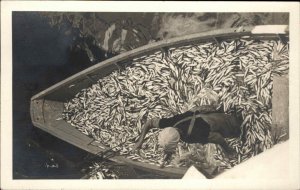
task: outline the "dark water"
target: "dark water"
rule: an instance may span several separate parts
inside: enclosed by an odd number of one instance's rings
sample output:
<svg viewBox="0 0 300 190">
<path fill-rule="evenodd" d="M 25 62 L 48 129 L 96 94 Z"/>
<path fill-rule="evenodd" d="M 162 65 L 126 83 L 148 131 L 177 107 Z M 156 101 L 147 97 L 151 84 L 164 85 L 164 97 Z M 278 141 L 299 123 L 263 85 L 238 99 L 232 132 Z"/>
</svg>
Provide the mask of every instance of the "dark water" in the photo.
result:
<svg viewBox="0 0 300 190">
<path fill-rule="evenodd" d="M 32 96 L 58 82 L 98 62 L 114 55 L 108 51 L 102 49 L 98 46 L 94 45 L 89 46 L 89 51 L 92 51 L 96 60 L 91 61 L 90 57 L 87 52 L 78 47 L 78 44 L 84 45 L 85 42 L 81 42 L 79 37 L 78 31 L 74 30 L 70 32 L 68 23 L 59 26 L 60 28 L 50 26 L 45 17 L 41 17 L 37 12 L 14 12 L 12 17 L 13 29 L 13 179 L 36 179 L 40 178 L 59 179 L 81 178 L 84 174 L 81 170 L 85 167 L 79 167 L 78 163 L 88 156 L 88 153 L 48 134 L 34 127 L 31 122 L 29 110 L 30 100 Z M 115 16 L 119 14 L 106 14 L 105 20 L 111 20 L 108 22 L 103 22 L 107 28 L 114 23 L 118 23 L 119 32 L 125 28 L 128 30 L 127 40 L 130 47 L 136 47 L 142 45 L 155 38 L 158 39 L 171 37 L 208 30 L 215 28 L 237 27 L 240 23 L 253 24 L 284 24 L 288 23 L 288 14 L 274 14 L 270 15 L 262 14 L 257 20 L 257 15 L 246 14 L 241 16 L 237 14 L 229 14 L 221 17 L 214 14 L 200 14 L 196 15 L 182 14 L 173 15 L 159 14 L 150 14 L 149 18 L 145 13 L 140 16 L 130 14 Z M 98 38 L 102 40 L 105 32 L 100 24 Z M 158 178 L 160 177 L 143 173 L 144 178 Z M 132 34 L 135 32 L 131 27 L 136 27 L 140 33 L 136 37 Z M 137 24 L 129 17 L 136 18 L 141 24 Z M 180 22 L 185 24 L 185 28 L 178 27 Z M 113 41 L 109 40 L 109 49 L 111 49 Z M 111 38 L 118 38 L 115 31 Z M 126 16 L 129 18 L 125 23 L 123 19 Z M 136 40 L 135 44 L 132 42 Z"/>
<path fill-rule="evenodd" d="M 66 36 L 60 31 L 49 26 L 46 21 L 35 13 L 22 13 L 14 12 L 13 15 L 13 178 L 79 178 L 83 175 L 76 166 L 76 162 L 80 161 L 87 153 L 44 132 L 34 127 L 31 122 L 29 110 L 30 98 L 35 94 L 79 71 L 92 65 L 84 52 L 75 52 L 70 49 L 74 41 L 72 35 Z"/>
</svg>

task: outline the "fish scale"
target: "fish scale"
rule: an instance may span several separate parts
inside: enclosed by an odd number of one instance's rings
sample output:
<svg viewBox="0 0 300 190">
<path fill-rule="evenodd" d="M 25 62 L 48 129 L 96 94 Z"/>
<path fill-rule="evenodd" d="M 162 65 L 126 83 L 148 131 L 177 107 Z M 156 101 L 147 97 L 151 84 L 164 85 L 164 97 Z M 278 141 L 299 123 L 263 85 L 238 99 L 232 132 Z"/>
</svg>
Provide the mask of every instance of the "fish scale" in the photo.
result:
<svg viewBox="0 0 300 190">
<path fill-rule="evenodd" d="M 226 139 L 232 147 L 236 149 L 238 156 L 230 160 L 225 159 L 219 145 L 214 158 L 220 162 L 222 167 L 229 168 L 251 157 L 260 151 L 271 147 L 273 143 L 270 133 L 271 123 L 271 112 L 272 76 L 288 74 L 289 64 L 289 45 L 275 40 L 267 40 L 255 41 L 246 39 L 222 41 L 220 48 L 214 43 L 203 43 L 184 46 L 169 49 L 167 54 L 158 51 L 149 55 L 135 58 L 129 66 L 122 70 L 115 71 L 100 80 L 89 88 L 84 89 L 73 98 L 64 104 L 63 118 L 68 122 L 86 135 L 91 135 L 105 145 L 111 147 L 121 142 L 126 142 L 120 149 L 120 154 L 128 158 L 157 165 L 162 158 L 162 149 L 157 146 L 157 137 L 160 129 L 151 130 L 147 135 L 147 139 L 143 146 L 143 156 L 131 153 L 133 143 L 128 140 L 139 134 L 146 121 L 153 118 L 168 117 L 187 111 L 187 106 L 197 95 L 206 84 L 211 85 L 220 98 L 220 103 L 228 113 L 237 110 L 241 111 L 243 118 L 247 118 L 243 125 L 246 135 L 246 143 L 241 143 L 240 139 Z M 205 146 L 198 144 L 192 144 L 178 143 L 184 145 L 192 152 L 194 145 L 199 150 L 205 150 Z M 200 104 L 205 105 L 210 103 L 209 98 L 204 96 L 200 99 Z M 96 120 L 96 122 L 85 122 L 88 120 Z M 176 166 L 172 161 L 169 166 Z M 94 133 L 95 128 L 98 132 Z"/>
</svg>

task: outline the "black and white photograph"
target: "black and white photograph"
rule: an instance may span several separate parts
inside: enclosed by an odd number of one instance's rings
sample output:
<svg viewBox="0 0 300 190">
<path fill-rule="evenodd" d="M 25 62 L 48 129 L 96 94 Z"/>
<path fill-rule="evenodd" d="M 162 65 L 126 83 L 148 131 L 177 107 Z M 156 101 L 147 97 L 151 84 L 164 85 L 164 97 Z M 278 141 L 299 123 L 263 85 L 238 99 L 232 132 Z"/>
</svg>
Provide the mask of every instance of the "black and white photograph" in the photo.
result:
<svg viewBox="0 0 300 190">
<path fill-rule="evenodd" d="M 288 98 L 298 96 L 298 86 L 290 86 L 298 83 L 299 75 L 291 81 L 292 70 L 291 45 L 293 31 L 295 27 L 299 28 L 299 23 L 291 26 L 291 10 L 273 11 L 202 11 L 177 11 L 152 11 L 135 10 L 130 11 L 101 11 L 101 6 L 99 11 L 75 10 L 14 10 L 10 11 L 11 27 L 11 73 L 2 71 L 6 62 L 1 61 L 1 121 L 5 120 L 2 114 L 10 114 L 11 126 L 1 126 L 1 140 L 5 134 L 5 129 L 11 128 L 11 167 L 10 172 L 12 181 L 61 180 L 100 181 L 138 180 L 179 179 L 208 180 L 210 184 L 217 180 L 288 180 L 293 174 L 298 175 L 298 171 L 291 171 L 291 152 L 293 147 L 298 148 L 294 153 L 299 157 L 299 145 L 291 146 L 291 139 L 299 138 L 291 130 L 291 124 L 295 125 L 299 133 L 299 118 L 291 118 L 291 108 L 300 101 Z M 11 76 L 11 113 L 6 112 L 4 105 L 6 100 L 3 96 L 6 76 Z M 5 37 L 1 32 L 1 44 Z M 5 147 L 2 140 L 1 151 Z M 7 47 L 1 45 L 1 51 Z"/>
</svg>

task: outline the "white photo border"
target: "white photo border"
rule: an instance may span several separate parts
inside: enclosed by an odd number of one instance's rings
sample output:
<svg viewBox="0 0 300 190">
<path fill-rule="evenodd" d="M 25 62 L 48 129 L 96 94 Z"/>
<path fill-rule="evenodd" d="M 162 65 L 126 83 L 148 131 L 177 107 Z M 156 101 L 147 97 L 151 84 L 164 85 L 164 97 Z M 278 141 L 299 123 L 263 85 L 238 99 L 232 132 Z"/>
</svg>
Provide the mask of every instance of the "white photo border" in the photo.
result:
<svg viewBox="0 0 300 190">
<path fill-rule="evenodd" d="M 195 2 L 187 1 L 172 2 L 158 1 L 156 2 L 102 1 L 3 1 L 1 3 L 1 184 L 0 189 L 132 189 L 219 189 L 299 189 L 299 183 L 299 98 L 299 33 L 299 2 Z M 12 91 L 12 11 L 35 11 L 90 12 L 288 12 L 290 15 L 289 20 L 290 44 L 289 95 L 289 117 L 290 128 L 289 151 L 289 174 L 282 174 L 290 177 L 287 179 L 277 180 L 266 180 L 262 179 L 246 180 L 241 179 L 227 180 L 121 180 L 17 180 L 12 179 Z"/>
</svg>

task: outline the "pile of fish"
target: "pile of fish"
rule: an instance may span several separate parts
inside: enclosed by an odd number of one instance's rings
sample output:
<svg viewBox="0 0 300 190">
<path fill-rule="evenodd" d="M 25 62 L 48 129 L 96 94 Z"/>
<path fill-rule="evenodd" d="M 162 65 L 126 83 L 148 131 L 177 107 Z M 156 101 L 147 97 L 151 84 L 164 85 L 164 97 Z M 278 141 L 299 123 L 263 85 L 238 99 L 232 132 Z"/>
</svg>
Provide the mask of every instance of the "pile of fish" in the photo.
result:
<svg viewBox="0 0 300 190">
<path fill-rule="evenodd" d="M 118 70 L 103 78 L 90 87 L 81 91 L 72 99 L 65 104 L 64 119 L 83 133 L 90 136 L 109 147 L 114 147 L 114 150 L 130 159 L 152 164 L 159 165 L 162 157 L 162 149 L 158 146 L 157 137 L 160 129 L 153 129 L 147 134 L 139 154 L 132 153 L 132 148 L 146 121 L 153 118 L 170 117 L 177 114 L 186 112 L 194 106 L 215 104 L 208 94 L 215 93 L 218 97 L 217 104 L 223 108 L 226 113 L 241 112 L 244 121 L 241 127 L 245 141 L 238 139 L 227 139 L 231 147 L 235 149 L 238 155 L 234 158 L 227 159 L 223 154 L 219 146 L 215 157 L 225 168 L 229 168 L 265 150 L 274 144 L 270 133 L 272 120 L 272 80 L 275 75 L 279 76 L 288 74 L 289 66 L 289 44 L 284 44 L 278 40 L 255 40 L 248 38 L 235 39 L 223 41 L 219 43 L 201 43 L 169 48 L 141 57 L 134 59 L 131 64 L 122 70 Z M 205 146 L 198 144 L 186 144 L 181 142 L 175 156 L 180 156 L 182 148 L 188 151 L 197 151 L 197 147 L 205 150 Z M 175 162 L 171 162 L 168 166 L 174 166 Z M 119 148 L 114 146 L 123 143 Z M 199 160 L 203 159 L 199 152 Z"/>
</svg>

